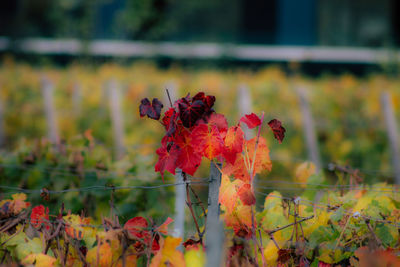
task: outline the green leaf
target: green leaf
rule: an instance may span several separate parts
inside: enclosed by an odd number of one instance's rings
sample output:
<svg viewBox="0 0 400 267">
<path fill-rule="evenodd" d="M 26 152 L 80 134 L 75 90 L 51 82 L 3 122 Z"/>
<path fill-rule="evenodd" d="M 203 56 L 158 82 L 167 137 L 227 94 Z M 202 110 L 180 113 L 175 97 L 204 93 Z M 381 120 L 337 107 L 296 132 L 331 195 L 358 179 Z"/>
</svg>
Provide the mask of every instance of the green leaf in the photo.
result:
<svg viewBox="0 0 400 267">
<path fill-rule="evenodd" d="M 395 226 L 382 224 L 380 224 L 376 226 L 375 232 L 377 236 L 382 242 L 385 246 L 389 246 L 393 243 L 397 241 L 396 240 L 393 235 L 396 235 L 398 239 L 398 232 Z"/>
<path fill-rule="evenodd" d="M 343 219 L 343 216 L 346 214 L 346 210 L 342 207 L 339 208 L 332 214 L 330 218 L 333 222 L 337 222 Z"/>
<path fill-rule="evenodd" d="M 336 240 L 339 236 L 339 232 L 335 230 L 329 226 L 320 226 L 310 235 L 309 240 L 309 245 L 311 248 L 315 248 L 320 244 L 325 241 L 327 241 Z"/>
</svg>

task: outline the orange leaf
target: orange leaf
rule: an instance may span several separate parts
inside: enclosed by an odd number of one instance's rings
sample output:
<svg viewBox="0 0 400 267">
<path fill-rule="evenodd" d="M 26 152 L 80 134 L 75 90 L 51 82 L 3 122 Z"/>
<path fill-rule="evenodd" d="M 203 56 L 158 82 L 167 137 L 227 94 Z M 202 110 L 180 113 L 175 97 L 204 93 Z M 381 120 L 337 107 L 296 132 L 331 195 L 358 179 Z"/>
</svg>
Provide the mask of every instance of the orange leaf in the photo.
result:
<svg viewBox="0 0 400 267">
<path fill-rule="evenodd" d="M 250 238 L 251 236 L 252 223 L 251 218 L 252 218 L 251 213 L 251 206 L 239 205 L 237 205 L 234 211 L 230 214 L 225 214 L 225 222 L 228 227 L 232 227 L 236 235 L 246 238 Z"/>
<path fill-rule="evenodd" d="M 154 257 L 151 262 L 150 267 L 165 267 L 169 266 L 178 267 L 185 267 L 184 255 L 181 251 L 177 250 L 178 246 L 181 244 L 182 240 L 181 238 L 167 237 L 166 237 L 164 241 L 161 242 L 161 248 Z"/>
<path fill-rule="evenodd" d="M 255 159 L 254 168 L 254 175 L 261 172 L 261 171 L 266 170 L 271 171 L 272 165 L 269 155 L 269 150 L 266 144 L 266 140 L 262 137 L 259 137 L 259 142 L 257 148 Z M 246 145 L 250 159 L 250 165 L 252 165 L 254 152 L 256 141 L 256 137 L 253 138 L 253 139 L 246 141 Z"/>
<path fill-rule="evenodd" d="M 86 256 L 86 260 L 89 264 L 91 266 L 105 267 L 112 266 L 112 258 L 113 252 L 112 248 L 109 244 L 108 242 L 105 242 L 101 244 L 95 247 L 94 247 L 88 251 Z"/>
<path fill-rule="evenodd" d="M 253 159 L 255 146 L 256 142 L 256 137 L 252 139 L 245 141 L 246 147 L 245 153 L 239 154 L 236 158 L 234 164 L 227 162 L 223 169 L 223 173 L 227 175 L 232 175 L 236 178 L 248 183 L 250 182 L 250 169 L 253 163 Z M 258 173 L 264 170 L 271 171 L 272 165 L 269 155 L 269 150 L 267 146 L 264 138 L 260 137 L 255 157 L 253 176 Z M 245 164 L 245 159 L 249 164 L 250 165 Z M 248 158 L 246 158 L 246 153 L 247 155 Z"/>
<path fill-rule="evenodd" d="M 236 186 L 237 182 L 236 181 L 232 182 L 231 182 L 229 177 L 226 175 L 222 175 L 221 179 L 221 183 L 219 197 L 219 202 L 222 205 L 226 207 L 228 213 L 232 213 L 234 209 L 237 202 L 238 195 L 237 194 Z M 239 181 L 241 180 L 236 180 Z"/>
<path fill-rule="evenodd" d="M 216 125 L 211 125 L 210 127 L 206 124 L 198 124 L 194 129 L 191 134 L 192 141 L 196 151 L 201 153 L 210 160 L 214 158 L 222 153 L 223 145 L 223 140 L 218 129 Z"/>
<path fill-rule="evenodd" d="M 168 225 L 174 221 L 174 220 L 169 217 L 168 217 L 166 221 L 158 227 L 157 227 L 156 231 L 157 231 L 165 235 L 169 234 L 168 233 Z"/>
<path fill-rule="evenodd" d="M 238 153 L 242 152 L 243 148 L 244 136 L 244 134 L 242 130 L 239 126 L 234 126 L 229 128 L 224 141 L 224 147 L 223 154 L 225 158 L 230 164 L 234 164 Z"/>
<path fill-rule="evenodd" d="M 14 214 L 18 214 L 19 213 L 24 209 L 30 206 L 30 203 L 24 201 L 28 198 L 27 197 L 24 193 L 18 193 L 12 195 L 13 200 L 10 205 L 10 209 Z"/>
</svg>

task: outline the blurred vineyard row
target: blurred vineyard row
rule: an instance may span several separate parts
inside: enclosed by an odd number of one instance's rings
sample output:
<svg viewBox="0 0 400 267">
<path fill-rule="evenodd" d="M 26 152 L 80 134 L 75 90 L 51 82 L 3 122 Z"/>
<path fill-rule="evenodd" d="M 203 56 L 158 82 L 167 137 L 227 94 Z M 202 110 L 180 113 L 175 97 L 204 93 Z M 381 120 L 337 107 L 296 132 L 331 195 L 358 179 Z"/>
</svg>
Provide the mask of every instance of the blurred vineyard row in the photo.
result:
<svg viewBox="0 0 400 267">
<path fill-rule="evenodd" d="M 92 67 L 75 64 L 65 68 L 47 67 L 36 67 L 4 60 L 0 68 L 0 83 L 6 146 L 8 150 L 20 152 L 31 150 L 35 145 L 35 141 L 47 135 L 43 98 L 41 88 L 44 77 L 54 84 L 54 105 L 61 139 L 66 140 L 65 147 L 82 146 L 82 134 L 89 129 L 100 152 L 93 153 L 94 161 L 107 165 L 112 163 L 113 142 L 109 106 L 108 84 L 112 80 L 117 80 L 121 88 L 123 121 L 125 136 L 124 143 L 130 156 L 140 158 L 141 164 L 153 167 L 155 150 L 158 145 L 154 140 L 160 140 L 161 126 L 157 122 L 139 119 L 138 106 L 143 97 L 157 97 L 163 101 L 165 108 L 168 104 L 164 88 L 176 88 L 175 97 L 180 97 L 200 90 L 217 97 L 215 110 L 227 115 L 230 125 L 240 117 L 238 87 L 247 87 L 252 100 L 252 111 L 259 113 L 265 110 L 267 120 L 277 118 L 282 121 L 287 130 L 287 136 L 284 143 L 280 145 L 270 139 L 270 148 L 273 152 L 274 168 L 269 177 L 285 178 L 291 176 L 294 165 L 307 159 L 307 149 L 305 145 L 297 87 L 301 87 L 306 91 L 315 123 L 319 148 L 324 166 L 331 162 L 346 164 L 361 170 L 366 181 L 378 180 L 384 178 L 390 181 L 392 177 L 389 146 L 380 103 L 380 95 L 384 90 L 391 93 L 396 117 L 399 122 L 400 116 L 400 79 L 376 74 L 361 78 L 348 74 L 337 76 L 308 77 L 304 75 L 289 76 L 278 67 L 269 67 L 260 71 L 238 70 L 230 71 L 208 70 L 185 70 L 179 67 L 160 69 L 150 63 L 144 62 L 126 66 L 108 64 Z M 2 161 L 11 161 L 7 155 Z M 131 164 L 135 160 L 125 160 Z"/>
</svg>

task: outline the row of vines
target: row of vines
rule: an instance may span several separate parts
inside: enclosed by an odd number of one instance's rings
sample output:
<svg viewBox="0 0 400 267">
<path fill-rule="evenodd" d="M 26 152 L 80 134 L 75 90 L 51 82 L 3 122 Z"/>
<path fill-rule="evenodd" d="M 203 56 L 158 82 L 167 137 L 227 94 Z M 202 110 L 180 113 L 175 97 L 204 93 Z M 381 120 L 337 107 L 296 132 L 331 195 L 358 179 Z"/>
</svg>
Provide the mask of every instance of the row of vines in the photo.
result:
<svg viewBox="0 0 400 267">
<path fill-rule="evenodd" d="M 212 262 L 210 251 L 211 233 L 223 239 L 218 261 L 225 266 L 400 266 L 400 188 L 389 183 L 392 178 L 387 141 L 378 99 L 383 87 L 392 93 L 397 119 L 400 102 L 400 84 L 398 80 L 376 75 L 364 78 L 350 76 L 310 78 L 296 75 L 288 76 L 276 67 L 255 72 L 243 71 L 184 71 L 179 68 L 160 70 L 149 64 L 139 63 L 129 67 L 106 65 L 93 69 L 77 65 L 65 69 L 45 68 L 38 69 L 6 60 L 0 70 L 1 104 L 7 150 L 0 153 L 0 266 L 204 266 Z M 321 170 L 311 162 L 303 162 L 306 154 L 295 87 L 302 87 L 306 92 L 315 117 L 317 135 L 324 164 Z M 112 80 L 119 80 L 122 92 L 126 150 L 123 157 L 115 160 L 108 100 L 107 84 Z M 41 90 L 42 79 L 51 80 L 55 87 L 54 99 L 62 141 L 54 145 L 46 139 L 46 127 Z M 174 202 L 176 186 L 185 186 L 185 233 L 177 234 L 174 228 Z M 241 117 L 237 105 L 239 97 L 237 87 L 246 87 L 252 97 L 252 112 Z M 218 190 L 211 195 L 207 191 L 217 180 L 209 178 L 210 166 L 218 171 Z M 215 197 L 221 213 L 211 216 L 210 200 Z M 223 221 L 223 231 L 215 231 L 209 224 L 215 219 Z M 173 178 L 179 174 L 184 181 L 177 183 Z"/>
<path fill-rule="evenodd" d="M 122 106 L 125 135 L 124 143 L 128 149 L 148 154 L 156 148 L 155 139 L 160 137 L 158 131 L 150 122 L 140 121 L 134 104 L 144 97 L 156 97 L 166 102 L 165 88 L 175 89 L 173 97 L 201 90 L 216 96 L 221 101 L 215 105 L 220 112 L 227 115 L 227 119 L 231 124 L 238 119 L 241 114 L 237 104 L 239 99 L 238 87 L 246 87 L 252 100 L 252 111 L 259 113 L 264 109 L 269 117 L 276 117 L 285 122 L 288 130 L 286 142 L 278 148 L 277 144 L 270 143 L 273 153 L 272 158 L 277 160 L 272 176 L 290 176 L 288 169 L 307 157 L 307 151 L 303 139 L 302 125 L 303 121 L 295 88 L 300 86 L 306 91 L 316 126 L 316 133 L 323 163 L 336 162 L 364 169 L 368 180 L 377 181 L 376 177 L 392 177 L 386 131 L 379 99 L 381 92 L 385 90 L 391 93 L 396 117 L 399 118 L 400 84 L 398 79 L 376 74 L 361 78 L 350 75 L 333 76 L 327 75 L 316 78 L 310 78 L 306 76 L 289 76 L 279 68 L 273 67 L 253 72 L 246 70 L 221 71 L 205 70 L 190 71 L 177 67 L 161 70 L 150 64 L 140 63 L 123 67 L 116 65 L 107 64 L 94 68 L 86 67 L 78 64 L 62 69 L 41 67 L 40 69 L 8 60 L 3 62 L 0 72 L 1 95 L 6 144 L 13 149 L 29 144 L 46 135 L 46 119 L 44 115 L 43 98 L 41 91 L 43 76 L 54 84 L 54 103 L 60 136 L 69 142 L 76 140 L 85 130 L 90 129 L 96 140 L 108 149 L 113 149 L 113 140 L 110 117 L 107 86 L 112 79 L 119 82 L 122 93 Z"/>
</svg>

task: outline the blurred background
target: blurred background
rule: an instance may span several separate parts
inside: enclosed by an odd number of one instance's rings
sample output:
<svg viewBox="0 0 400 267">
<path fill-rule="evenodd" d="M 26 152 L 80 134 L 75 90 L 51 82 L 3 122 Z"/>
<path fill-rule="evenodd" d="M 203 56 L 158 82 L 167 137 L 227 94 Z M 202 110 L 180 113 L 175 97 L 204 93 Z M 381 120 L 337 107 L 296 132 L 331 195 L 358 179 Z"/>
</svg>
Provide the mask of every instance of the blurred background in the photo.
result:
<svg viewBox="0 0 400 267">
<path fill-rule="evenodd" d="M 280 119 L 287 131 L 283 144 L 279 145 L 268 131 L 263 132 L 270 146 L 273 171 L 259 176 L 260 181 L 293 181 L 296 167 L 304 161 L 313 161 L 333 184 L 337 183 L 336 166 L 347 166 L 349 171 L 359 170 L 360 179 L 366 182 L 400 182 L 399 128 L 400 112 L 399 44 L 400 40 L 400 2 L 393 0 L 303 0 L 238 0 L 222 1 L 202 0 L 16 0 L 0 2 L 0 142 L 1 146 L 0 169 L 0 184 L 20 188 L 62 190 L 93 185 L 111 185 L 132 186 L 160 182 L 161 178 L 154 173 L 155 151 L 160 144 L 163 128 L 156 122 L 139 118 L 138 107 L 141 99 L 157 97 L 166 103 L 165 87 L 169 89 L 174 99 L 201 91 L 217 96 L 215 111 L 226 115 L 231 126 L 245 113 L 266 111 L 266 120 Z M 162 201 L 163 208 L 157 207 L 161 199 L 173 197 L 173 188 L 157 191 L 133 191 L 116 193 L 115 197 L 121 215 L 146 213 L 156 217 L 173 211 L 173 201 Z M 63 201 L 75 211 L 85 209 L 89 215 L 99 215 L 109 204 L 110 192 L 93 192 L 67 192 L 63 198 L 52 198 L 50 203 L 56 207 Z M 205 162 L 196 176 L 207 177 L 209 163 Z M 32 196 L 33 201 L 41 202 L 40 196 Z M 4 197 L 11 191 L 0 189 Z M 173 181 L 174 177 L 168 176 L 166 181 Z M 289 188 L 288 194 L 297 194 Z"/>
<path fill-rule="evenodd" d="M 11 38 L 32 37 L 65 38 L 75 38 L 87 40 L 98 39 L 139 40 L 154 41 L 219 42 L 284 45 L 307 45 L 393 47 L 399 44 L 400 21 L 398 0 L 356 0 L 352 1 L 308 0 L 303 1 L 287 0 L 255 0 L 251 1 L 239 0 L 226 1 L 166 0 L 90 0 L 86 1 L 72 0 L 37 0 L 33 1 L 23 0 L 1 2 L 0 34 Z"/>
</svg>

